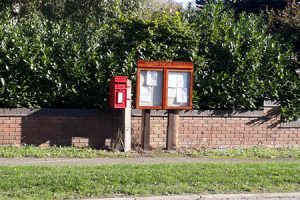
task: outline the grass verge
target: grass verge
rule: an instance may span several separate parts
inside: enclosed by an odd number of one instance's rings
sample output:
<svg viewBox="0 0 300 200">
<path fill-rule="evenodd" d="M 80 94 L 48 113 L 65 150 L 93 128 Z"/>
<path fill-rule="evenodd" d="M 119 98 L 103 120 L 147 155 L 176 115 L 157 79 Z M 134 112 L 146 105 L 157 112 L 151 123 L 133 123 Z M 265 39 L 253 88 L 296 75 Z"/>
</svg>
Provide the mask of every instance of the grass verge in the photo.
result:
<svg viewBox="0 0 300 200">
<path fill-rule="evenodd" d="M 55 146 L 51 147 L 42 147 L 44 148 L 32 146 L 28 145 L 30 146 L 0 146 L 0 157 L 8 158 L 23 157 L 49 158 L 95 158 L 110 157 L 114 158 L 119 157 L 133 157 L 137 155 L 136 153 L 128 153 L 116 152 L 104 150 L 98 150 L 90 148 L 63 147 L 59 147 Z"/>
<path fill-rule="evenodd" d="M 220 149 L 179 149 L 176 151 L 171 153 L 161 150 L 157 150 L 149 152 L 137 152 L 127 153 L 99 150 L 88 148 L 62 147 L 53 147 L 43 148 L 31 146 L 23 146 L 19 147 L 15 146 L 0 146 L 0 157 L 10 158 L 17 157 L 25 157 L 48 158 L 95 158 L 108 157 L 112 158 L 123 157 L 137 157 L 141 156 L 156 157 L 180 157 L 184 156 L 189 157 L 197 157 L 220 158 L 231 158 L 264 159 L 281 158 L 285 158 L 300 159 L 300 148 L 295 147 L 285 148 L 274 148 L 258 147 L 242 148 Z"/>
<path fill-rule="evenodd" d="M 300 191 L 300 164 L 294 163 L 273 163 L 253 164 L 249 163 L 235 164 L 230 164 L 218 163 L 216 164 L 170 164 L 136 165 L 120 165 L 98 166 L 70 167 L 46 167 L 42 166 L 36 167 L 27 166 L 9 167 L 0 167 L 0 199 L 50 199 L 79 198 L 112 196 L 127 195 L 160 195 L 173 194 L 196 193 L 234 193 L 257 192 L 279 192 Z"/>
</svg>

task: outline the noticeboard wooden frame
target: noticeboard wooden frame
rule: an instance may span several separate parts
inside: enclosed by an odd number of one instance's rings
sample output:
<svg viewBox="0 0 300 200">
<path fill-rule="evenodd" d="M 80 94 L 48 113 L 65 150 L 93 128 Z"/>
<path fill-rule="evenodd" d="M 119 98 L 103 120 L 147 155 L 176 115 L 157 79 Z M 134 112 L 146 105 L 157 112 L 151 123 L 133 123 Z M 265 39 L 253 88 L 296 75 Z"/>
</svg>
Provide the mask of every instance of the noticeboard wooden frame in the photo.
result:
<svg viewBox="0 0 300 200">
<path fill-rule="evenodd" d="M 159 110 L 163 109 L 163 100 L 164 96 L 162 94 L 161 99 L 162 105 L 160 106 L 141 106 L 140 103 L 140 87 L 141 89 L 140 83 L 140 79 L 141 71 L 155 71 L 162 72 L 164 75 L 164 71 L 163 69 L 155 68 L 149 68 L 139 69 L 138 67 L 137 76 L 137 85 L 136 92 L 137 96 L 136 94 L 137 106 L 135 106 L 139 109 L 152 109 Z M 164 82 L 163 80 L 163 86 L 161 87 L 164 87 Z M 164 88 L 161 89 L 164 90 Z"/>
<path fill-rule="evenodd" d="M 191 110 L 192 108 L 192 104 L 193 86 L 193 70 L 182 70 L 166 69 L 165 72 L 165 94 L 166 100 L 164 102 L 164 109 L 169 110 L 178 110 L 180 107 L 180 110 Z M 168 104 L 167 97 L 169 96 L 168 91 L 168 83 L 169 78 L 168 73 L 171 72 L 183 72 L 188 73 L 190 74 L 189 85 L 189 89 L 188 93 L 189 95 L 188 106 L 169 106 Z"/>
<path fill-rule="evenodd" d="M 136 94 L 136 107 L 137 109 L 141 109 L 166 110 L 191 110 L 192 108 L 192 101 L 193 89 L 194 75 L 193 77 L 194 72 L 193 63 L 191 62 L 166 61 L 143 61 L 141 60 L 137 62 L 138 67 L 137 71 Z M 140 81 L 141 71 L 156 71 L 163 72 L 162 93 L 162 105 L 160 106 L 146 106 L 140 105 L 140 87 L 141 89 Z M 168 73 L 171 72 L 185 72 L 190 73 L 189 88 L 188 94 L 189 94 L 188 106 L 168 106 Z"/>
</svg>

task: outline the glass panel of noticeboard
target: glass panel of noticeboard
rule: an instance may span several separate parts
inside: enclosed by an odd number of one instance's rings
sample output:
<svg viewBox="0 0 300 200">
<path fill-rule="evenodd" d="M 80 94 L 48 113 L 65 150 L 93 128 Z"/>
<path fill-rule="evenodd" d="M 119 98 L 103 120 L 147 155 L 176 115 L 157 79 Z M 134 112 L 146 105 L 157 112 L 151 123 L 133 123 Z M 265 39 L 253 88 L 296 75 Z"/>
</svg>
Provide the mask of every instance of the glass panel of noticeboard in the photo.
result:
<svg viewBox="0 0 300 200">
<path fill-rule="evenodd" d="M 190 87 L 191 73 L 189 72 L 169 71 L 168 74 L 168 89 L 167 93 L 168 97 L 167 106 L 181 107 L 182 106 L 190 106 Z"/>
<path fill-rule="evenodd" d="M 140 93 L 139 97 L 140 97 L 139 101 L 139 105 L 142 106 L 162 106 L 163 82 L 163 71 L 147 70 L 141 70 L 140 73 Z"/>
</svg>

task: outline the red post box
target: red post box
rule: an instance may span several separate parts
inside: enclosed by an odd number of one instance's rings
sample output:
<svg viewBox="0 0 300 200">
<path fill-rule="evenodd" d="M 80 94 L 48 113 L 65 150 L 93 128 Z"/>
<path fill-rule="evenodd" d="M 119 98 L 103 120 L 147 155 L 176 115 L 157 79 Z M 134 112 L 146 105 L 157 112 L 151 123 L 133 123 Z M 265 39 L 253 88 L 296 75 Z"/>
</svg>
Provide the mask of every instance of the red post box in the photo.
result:
<svg viewBox="0 0 300 200">
<path fill-rule="evenodd" d="M 125 76 L 113 76 L 110 82 L 110 90 L 109 103 L 111 107 L 116 108 L 126 108 L 127 94 L 127 77 Z"/>
</svg>

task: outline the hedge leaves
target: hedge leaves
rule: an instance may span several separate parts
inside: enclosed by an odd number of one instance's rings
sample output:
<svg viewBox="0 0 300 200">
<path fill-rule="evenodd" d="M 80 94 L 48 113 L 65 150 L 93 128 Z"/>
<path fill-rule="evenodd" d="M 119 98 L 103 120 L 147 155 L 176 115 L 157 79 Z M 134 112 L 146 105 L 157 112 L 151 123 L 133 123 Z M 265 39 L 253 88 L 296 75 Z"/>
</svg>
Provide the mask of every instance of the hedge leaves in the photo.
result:
<svg viewBox="0 0 300 200">
<path fill-rule="evenodd" d="M 111 76 L 118 75 L 125 75 L 135 82 L 136 64 L 137 59 L 156 60 L 193 61 L 195 65 L 195 83 L 194 104 L 195 108 L 257 109 L 261 106 L 264 99 L 281 100 L 284 105 L 283 110 L 291 116 L 296 116 L 296 111 L 291 112 L 298 100 L 295 94 L 285 96 L 283 92 L 292 87 L 298 87 L 294 77 L 286 66 L 290 63 L 291 54 L 288 46 L 281 43 L 268 33 L 266 22 L 256 15 L 248 14 L 238 14 L 218 3 L 208 4 L 200 11 L 191 10 L 171 11 L 153 9 L 145 2 L 133 0 L 129 1 L 100 1 L 94 0 L 81 8 L 79 4 L 57 0 L 57 5 L 54 0 L 47 3 L 48 10 L 37 1 L 32 6 L 26 5 L 26 9 L 16 21 L 7 9 L 2 9 L 0 21 L 0 107 L 69 107 L 92 108 L 107 108 L 108 83 Z"/>
</svg>

